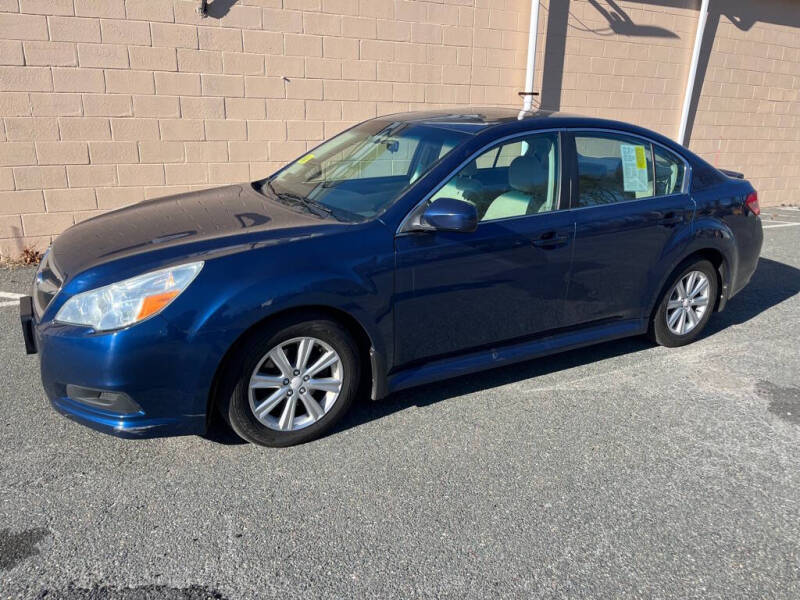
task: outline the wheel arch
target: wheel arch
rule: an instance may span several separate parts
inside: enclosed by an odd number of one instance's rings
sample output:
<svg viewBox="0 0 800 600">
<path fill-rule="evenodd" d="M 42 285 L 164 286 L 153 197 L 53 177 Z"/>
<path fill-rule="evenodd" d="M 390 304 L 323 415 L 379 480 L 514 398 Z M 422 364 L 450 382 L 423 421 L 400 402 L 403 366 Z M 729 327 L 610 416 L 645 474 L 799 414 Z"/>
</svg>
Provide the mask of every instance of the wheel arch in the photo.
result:
<svg viewBox="0 0 800 600">
<path fill-rule="evenodd" d="M 662 280 L 655 296 L 651 302 L 647 321 L 651 321 L 655 312 L 658 308 L 659 302 L 678 269 L 685 263 L 692 259 L 700 260 L 705 259 L 712 263 L 717 274 L 718 292 L 714 304 L 713 311 L 721 311 L 725 306 L 730 285 L 730 263 L 724 252 L 718 248 L 709 246 L 692 250 L 686 253 L 670 267 L 666 275 Z"/>
<path fill-rule="evenodd" d="M 283 321 L 287 323 L 294 322 L 302 317 L 311 318 L 328 318 L 342 325 L 353 337 L 358 347 L 361 370 L 361 379 L 360 386 L 369 385 L 371 398 L 375 400 L 385 395 L 385 363 L 366 327 L 353 315 L 342 309 L 325 305 L 305 305 L 289 307 L 269 315 L 252 324 L 238 336 L 228 348 L 217 365 L 208 394 L 206 412 L 206 420 L 209 424 L 216 408 L 217 395 L 225 367 L 233 354 L 254 332 L 270 324 Z"/>
</svg>

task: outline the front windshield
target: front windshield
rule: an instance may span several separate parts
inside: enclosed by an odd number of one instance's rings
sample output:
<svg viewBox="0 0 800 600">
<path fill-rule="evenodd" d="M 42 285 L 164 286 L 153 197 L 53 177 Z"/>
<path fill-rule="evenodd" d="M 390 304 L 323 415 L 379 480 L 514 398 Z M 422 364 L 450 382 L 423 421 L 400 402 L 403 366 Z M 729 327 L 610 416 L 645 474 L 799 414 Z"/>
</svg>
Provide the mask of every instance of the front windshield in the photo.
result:
<svg viewBox="0 0 800 600">
<path fill-rule="evenodd" d="M 401 193 L 429 170 L 431 166 L 470 136 L 472 131 L 449 124 L 396 122 L 386 119 L 368 121 L 342 133 L 297 160 L 265 183 L 269 190 L 281 200 L 290 203 L 316 207 L 342 220 L 359 221 L 373 218 L 394 202 Z"/>
</svg>

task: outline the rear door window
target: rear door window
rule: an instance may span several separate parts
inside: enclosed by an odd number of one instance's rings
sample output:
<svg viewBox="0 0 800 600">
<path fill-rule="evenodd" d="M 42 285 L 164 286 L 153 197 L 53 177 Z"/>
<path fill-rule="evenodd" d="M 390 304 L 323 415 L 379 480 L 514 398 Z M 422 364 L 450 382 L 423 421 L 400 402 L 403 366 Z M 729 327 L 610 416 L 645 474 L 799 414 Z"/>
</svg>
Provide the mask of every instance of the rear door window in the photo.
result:
<svg viewBox="0 0 800 600">
<path fill-rule="evenodd" d="M 654 196 L 654 170 L 652 156 L 652 145 L 644 140 L 619 134 L 589 134 L 579 133 L 574 136 L 577 164 L 578 186 L 577 207 L 586 207 L 609 204 L 650 197 Z"/>
</svg>

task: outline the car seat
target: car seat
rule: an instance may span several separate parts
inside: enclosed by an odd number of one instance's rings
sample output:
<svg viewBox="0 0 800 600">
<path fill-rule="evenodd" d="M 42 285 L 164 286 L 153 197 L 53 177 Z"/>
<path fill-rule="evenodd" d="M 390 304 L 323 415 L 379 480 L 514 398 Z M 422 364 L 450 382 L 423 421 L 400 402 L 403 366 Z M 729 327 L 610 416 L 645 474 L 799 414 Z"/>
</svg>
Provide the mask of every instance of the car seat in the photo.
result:
<svg viewBox="0 0 800 600">
<path fill-rule="evenodd" d="M 524 215 L 552 209 L 550 205 L 553 200 L 547 186 L 551 179 L 551 175 L 549 166 L 555 162 L 551 160 L 553 147 L 552 141 L 546 138 L 541 138 L 534 141 L 529 147 L 525 155 L 515 158 L 508 167 L 508 185 L 512 189 L 502 194 L 492 201 L 484 215 L 482 220 L 498 219 Z"/>
</svg>

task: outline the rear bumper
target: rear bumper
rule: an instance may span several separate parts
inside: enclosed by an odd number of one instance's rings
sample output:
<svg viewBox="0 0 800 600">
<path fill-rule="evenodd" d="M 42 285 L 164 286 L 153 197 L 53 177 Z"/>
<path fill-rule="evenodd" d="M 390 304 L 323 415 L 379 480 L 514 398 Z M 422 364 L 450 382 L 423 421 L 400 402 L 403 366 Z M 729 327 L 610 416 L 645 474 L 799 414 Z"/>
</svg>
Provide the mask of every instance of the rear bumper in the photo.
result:
<svg viewBox="0 0 800 600">
<path fill-rule="evenodd" d="M 55 323 L 36 323 L 34 318 L 30 323 L 33 340 L 39 354 L 42 381 L 46 394 L 54 409 L 71 419 L 93 429 L 121 437 L 140 438 L 204 433 L 207 425 L 206 416 L 209 390 L 216 367 L 211 358 L 212 354 L 203 343 L 190 340 L 159 316 L 132 327 L 114 332 L 98 334 L 84 328 Z"/>
<path fill-rule="evenodd" d="M 760 218 L 756 218 L 753 223 L 750 238 L 740 242 L 738 268 L 732 283 L 728 298 L 732 297 L 744 288 L 750 281 L 757 267 L 763 243 L 763 230 Z"/>
</svg>

